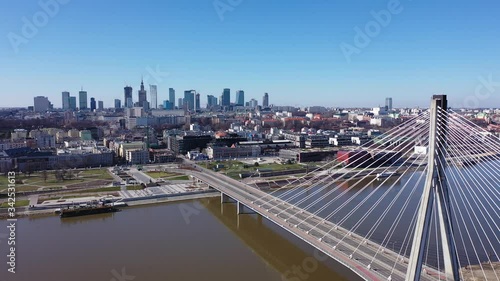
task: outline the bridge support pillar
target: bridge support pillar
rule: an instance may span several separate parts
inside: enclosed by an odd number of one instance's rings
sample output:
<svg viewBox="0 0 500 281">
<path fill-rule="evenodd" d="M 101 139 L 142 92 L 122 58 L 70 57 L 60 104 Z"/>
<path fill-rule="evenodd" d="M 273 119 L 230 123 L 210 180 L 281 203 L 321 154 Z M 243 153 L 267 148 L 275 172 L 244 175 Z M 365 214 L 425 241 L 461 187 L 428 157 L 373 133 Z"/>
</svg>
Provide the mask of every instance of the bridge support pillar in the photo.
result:
<svg viewBox="0 0 500 281">
<path fill-rule="evenodd" d="M 251 210 L 245 206 L 245 205 L 238 201 L 237 204 L 237 214 L 249 214 L 256 213 L 252 210 Z"/>
<path fill-rule="evenodd" d="M 426 247 L 429 236 L 429 231 L 433 212 L 436 212 L 439 222 L 439 230 L 441 234 L 440 242 L 444 263 L 444 280 L 451 281 L 458 281 L 460 280 L 458 259 L 453 241 L 453 228 L 451 214 L 449 192 L 445 173 L 448 123 L 446 115 L 441 114 L 440 110 L 447 111 L 447 99 L 445 95 L 433 97 L 430 110 L 429 153 L 428 157 L 427 175 L 422 198 L 421 199 L 409 262 L 406 280 L 411 281 L 419 281 L 422 273 Z"/>
<path fill-rule="evenodd" d="M 221 192 L 221 204 L 226 203 L 230 203 L 230 197 L 227 195 Z"/>
</svg>

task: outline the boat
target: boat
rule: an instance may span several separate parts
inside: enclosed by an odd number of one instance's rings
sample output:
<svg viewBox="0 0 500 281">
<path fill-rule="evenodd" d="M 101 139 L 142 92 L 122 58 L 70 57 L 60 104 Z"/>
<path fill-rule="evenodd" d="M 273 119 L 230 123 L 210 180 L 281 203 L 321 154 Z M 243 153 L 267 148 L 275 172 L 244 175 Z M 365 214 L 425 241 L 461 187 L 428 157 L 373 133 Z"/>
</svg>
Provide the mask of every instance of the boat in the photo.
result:
<svg viewBox="0 0 500 281">
<path fill-rule="evenodd" d="M 75 206 L 69 206 L 65 208 L 61 208 L 60 213 L 60 218 L 71 217 L 89 215 L 107 213 L 120 211 L 120 209 L 116 208 L 113 204 L 109 204 L 101 202 L 95 203 L 97 202 L 92 202 L 88 204 L 82 204 Z"/>
<path fill-rule="evenodd" d="M 397 174 L 396 172 L 384 172 L 382 173 L 378 173 L 376 176 L 377 179 L 387 178 Z"/>
<path fill-rule="evenodd" d="M 117 202 L 119 201 L 112 203 L 112 206 L 117 207 L 127 207 L 128 205 L 127 203 L 123 202 Z"/>
</svg>

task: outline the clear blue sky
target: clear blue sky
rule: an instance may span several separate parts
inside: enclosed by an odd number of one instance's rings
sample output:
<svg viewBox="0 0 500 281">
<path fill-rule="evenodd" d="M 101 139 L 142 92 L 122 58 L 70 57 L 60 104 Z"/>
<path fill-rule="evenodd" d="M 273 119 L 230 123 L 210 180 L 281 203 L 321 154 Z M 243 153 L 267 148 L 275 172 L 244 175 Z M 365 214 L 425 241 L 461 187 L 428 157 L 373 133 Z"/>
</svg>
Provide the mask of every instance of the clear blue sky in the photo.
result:
<svg viewBox="0 0 500 281">
<path fill-rule="evenodd" d="M 363 28 L 374 19 L 370 12 L 386 9 L 390 0 L 217 0 L 140 1 L 136 0 L 68 0 L 35 35 L 19 44 L 17 54 L 11 42 L 13 34 L 23 36 L 23 16 L 30 21 L 43 10 L 36 0 L 1 0 L 0 5 L 0 72 L 1 94 L 0 107 L 32 105 L 34 95 L 48 96 L 57 108 L 61 106 L 61 92 L 66 90 L 75 96 L 82 85 L 92 96 L 110 106 L 115 98 L 123 99 L 123 87 L 129 83 L 133 88 L 136 101 L 141 75 L 148 76 L 148 67 L 170 73 L 159 82 L 152 78 L 145 82 L 158 84 L 159 100 L 167 99 L 169 86 L 175 88 L 178 98 L 187 88 L 201 92 L 203 105 L 207 94 L 219 95 L 225 87 L 231 88 L 231 101 L 235 101 L 235 90 L 244 89 L 246 100 L 257 98 L 261 104 L 264 92 L 270 93 L 270 103 L 284 105 L 375 106 L 383 104 L 385 97 L 393 97 L 395 106 L 427 106 L 431 95 L 437 93 L 448 93 L 452 104 L 473 103 L 478 100 L 480 106 L 500 106 L 500 2 L 496 0 L 472 1 L 400 0 L 400 13 L 392 15 L 389 24 L 381 27 L 368 44 L 347 60 L 340 47 L 343 42 L 354 46 L 355 26 Z M 480 98 L 475 97 L 475 88 L 482 83 L 477 78 L 483 76 L 487 81 L 490 74 L 496 85 L 481 89 Z M 219 16 L 213 3 L 241 3 Z"/>
</svg>

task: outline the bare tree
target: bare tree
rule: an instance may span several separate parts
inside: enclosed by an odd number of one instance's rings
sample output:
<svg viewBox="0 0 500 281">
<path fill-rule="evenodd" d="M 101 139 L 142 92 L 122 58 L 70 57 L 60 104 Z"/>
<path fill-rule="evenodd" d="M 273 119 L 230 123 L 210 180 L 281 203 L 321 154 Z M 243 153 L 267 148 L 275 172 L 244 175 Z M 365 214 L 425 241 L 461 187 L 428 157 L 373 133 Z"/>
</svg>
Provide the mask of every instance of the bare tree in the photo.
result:
<svg viewBox="0 0 500 281">
<path fill-rule="evenodd" d="M 48 172 L 46 170 L 42 170 L 41 174 L 42 178 L 44 181 L 45 182 L 47 181 L 48 177 Z"/>
</svg>

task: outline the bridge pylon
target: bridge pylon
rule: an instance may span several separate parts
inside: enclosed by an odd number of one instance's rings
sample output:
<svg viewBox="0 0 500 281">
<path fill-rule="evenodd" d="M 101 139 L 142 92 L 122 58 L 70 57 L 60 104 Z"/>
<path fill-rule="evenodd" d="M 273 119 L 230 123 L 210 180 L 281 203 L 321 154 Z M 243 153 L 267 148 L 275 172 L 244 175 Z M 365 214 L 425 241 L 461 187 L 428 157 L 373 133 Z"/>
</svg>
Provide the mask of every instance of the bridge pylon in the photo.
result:
<svg viewBox="0 0 500 281">
<path fill-rule="evenodd" d="M 442 114 L 442 110 L 447 110 L 447 99 L 446 95 L 436 95 L 432 97 L 430 112 L 430 124 L 428 164 L 426 181 L 417 216 L 417 220 L 407 272 L 406 279 L 416 281 L 420 280 L 425 255 L 426 247 L 429 236 L 431 220 L 433 212 L 437 212 L 440 236 L 440 244 L 442 248 L 444 263 L 444 273 L 446 280 L 460 281 L 458 258 L 453 240 L 453 227 L 451 217 L 451 209 L 448 187 L 445 174 L 448 122 L 446 114 Z M 434 211 L 434 202 L 436 207 Z"/>
</svg>

